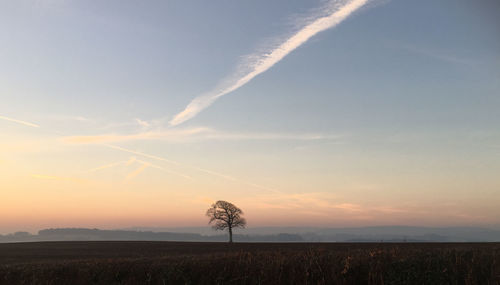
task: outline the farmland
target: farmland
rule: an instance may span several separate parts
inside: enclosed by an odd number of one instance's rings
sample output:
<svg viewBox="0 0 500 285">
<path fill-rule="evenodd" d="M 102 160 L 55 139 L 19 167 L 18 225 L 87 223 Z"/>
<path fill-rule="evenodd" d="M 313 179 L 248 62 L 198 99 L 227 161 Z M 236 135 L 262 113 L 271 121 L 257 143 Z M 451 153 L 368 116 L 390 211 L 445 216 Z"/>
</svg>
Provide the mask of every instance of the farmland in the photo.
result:
<svg viewBox="0 0 500 285">
<path fill-rule="evenodd" d="M 500 243 L 234 243 L 140 242 L 100 242 L 86 242 L 52 242 L 0 244 L 0 284 L 7 284 L 333 284 L 500 284 Z"/>
</svg>

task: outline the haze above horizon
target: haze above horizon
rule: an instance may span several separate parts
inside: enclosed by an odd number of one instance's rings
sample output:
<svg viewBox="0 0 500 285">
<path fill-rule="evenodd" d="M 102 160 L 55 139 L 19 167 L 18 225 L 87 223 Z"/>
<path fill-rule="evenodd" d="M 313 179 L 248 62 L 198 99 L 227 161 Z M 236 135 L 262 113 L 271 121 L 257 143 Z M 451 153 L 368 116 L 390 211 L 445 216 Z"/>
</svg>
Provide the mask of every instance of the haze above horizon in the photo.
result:
<svg viewBox="0 0 500 285">
<path fill-rule="evenodd" d="M 500 2 L 492 0 L 468 1 L 353 0 L 203 1 L 145 1 L 19 0 L 0 3 L 0 233 L 47 228 L 82 227 L 110 229 L 132 227 L 185 227 L 206 225 L 205 210 L 216 200 L 228 200 L 243 209 L 250 227 L 273 226 L 347 227 L 382 225 L 500 227 L 500 32 Z"/>
</svg>

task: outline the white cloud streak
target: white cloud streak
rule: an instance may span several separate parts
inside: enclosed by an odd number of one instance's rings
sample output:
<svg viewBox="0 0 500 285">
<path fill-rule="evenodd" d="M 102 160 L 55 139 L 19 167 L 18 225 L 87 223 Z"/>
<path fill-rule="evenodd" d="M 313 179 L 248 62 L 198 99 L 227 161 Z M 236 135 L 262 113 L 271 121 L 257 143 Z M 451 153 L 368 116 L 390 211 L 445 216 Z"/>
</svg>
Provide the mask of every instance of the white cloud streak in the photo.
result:
<svg viewBox="0 0 500 285">
<path fill-rule="evenodd" d="M 182 142 L 212 140 L 232 141 L 239 140 L 293 140 L 302 141 L 325 140 L 338 140 L 342 138 L 342 135 L 337 135 L 316 133 L 263 133 L 241 132 L 232 132 L 220 131 L 209 128 L 199 127 L 185 129 L 171 129 L 160 131 L 154 131 L 129 134 L 107 134 L 83 136 L 70 136 L 61 138 L 64 142 L 72 144 L 83 144 L 108 143 L 139 140 L 161 140 L 171 142 Z"/>
<path fill-rule="evenodd" d="M 127 176 L 126 181 L 134 177 L 140 173 L 148 167 L 160 170 L 167 173 L 178 176 L 188 179 L 192 179 L 191 177 L 182 173 L 170 170 L 154 164 L 138 159 L 132 156 L 129 160 L 125 161 L 121 161 L 107 164 L 88 170 L 87 172 L 94 172 L 118 166 L 126 166 L 128 167 L 135 163 L 141 164 L 140 168 L 136 170 L 138 173 L 133 172 Z M 120 150 L 125 151 L 125 149 L 113 146 L 107 146 L 112 147 Z M 141 155 L 145 155 L 142 152 Z M 129 151 L 131 150 L 126 150 Z"/>
<path fill-rule="evenodd" d="M 190 176 L 177 172 L 163 168 L 163 167 L 153 164 L 149 162 L 146 162 L 141 160 L 137 160 L 137 162 L 144 164 L 142 165 L 146 165 L 149 167 L 157 169 L 165 172 L 171 174 L 175 175 L 188 179 L 192 179 Z"/>
<path fill-rule="evenodd" d="M 7 117 L 3 116 L 0 116 L 0 119 L 16 123 L 36 128 L 39 128 L 39 125 L 33 123 L 20 120 Z"/>
<path fill-rule="evenodd" d="M 247 64 L 251 69 L 248 73 L 231 83 L 227 87 L 204 94 L 193 99 L 183 111 L 174 116 L 169 123 L 173 126 L 178 125 L 192 118 L 204 109 L 211 105 L 215 100 L 240 88 L 249 82 L 258 75 L 266 71 L 280 61 L 291 52 L 306 42 L 312 37 L 321 32 L 334 27 L 340 23 L 357 10 L 366 4 L 370 0 L 352 0 L 341 3 L 345 3 L 337 7 L 338 1 L 331 1 L 335 8 L 330 14 L 316 19 L 301 29 L 277 47 L 257 57 L 251 62 Z"/>
<path fill-rule="evenodd" d="M 62 181 L 69 181 L 73 182 L 82 183 L 86 182 L 85 180 L 78 178 L 66 177 L 54 176 L 48 175 L 34 174 L 30 177 L 37 179 L 45 180 Z"/>
<path fill-rule="evenodd" d="M 142 165 L 138 168 L 132 172 L 128 174 L 125 180 L 127 180 L 126 181 L 134 178 L 145 170 L 149 165 L 148 163 L 142 163 Z"/>
<path fill-rule="evenodd" d="M 149 122 L 142 120 L 138 118 L 135 119 L 135 120 L 137 124 L 141 126 L 141 127 L 148 128 L 152 125 Z"/>
<path fill-rule="evenodd" d="M 103 144 L 105 146 L 110 148 L 137 155 L 156 160 L 161 161 L 172 164 L 178 166 L 186 166 L 176 161 L 166 159 L 161 157 L 148 154 L 116 146 L 115 145 Z M 204 173 L 223 178 L 227 180 L 233 181 L 237 181 L 237 179 L 230 176 L 202 168 L 190 166 L 187 166 L 188 167 Z"/>
<path fill-rule="evenodd" d="M 123 165 L 127 163 L 127 161 L 121 161 L 119 162 L 111 163 L 94 168 L 87 171 L 88 172 L 95 172 L 106 169 L 121 165 Z"/>
<path fill-rule="evenodd" d="M 180 163 L 157 156 L 151 155 L 145 153 L 132 150 L 112 145 L 106 144 L 102 144 L 105 146 L 114 149 L 124 152 L 128 152 L 129 153 L 134 154 L 152 159 L 165 162 L 176 165 L 180 165 Z"/>
<path fill-rule="evenodd" d="M 194 166 L 184 165 L 176 161 L 170 160 L 157 156 L 144 153 L 116 146 L 114 145 L 104 144 L 102 145 L 116 150 L 141 156 L 159 161 L 161 161 L 172 164 L 177 166 L 190 168 L 200 172 L 206 173 L 207 174 L 225 179 L 229 181 L 242 183 L 258 189 L 264 190 L 269 192 L 278 193 L 282 193 L 275 189 L 263 186 L 236 178 L 229 175 L 224 174 L 220 173 L 210 170 Z M 158 166 L 154 166 L 150 163 L 147 165 L 161 170 L 168 171 L 163 168 Z M 192 177 L 186 175 L 169 171 L 174 174 L 180 175 L 188 179 Z M 142 161 L 136 160 L 142 163 L 148 163 Z"/>
</svg>

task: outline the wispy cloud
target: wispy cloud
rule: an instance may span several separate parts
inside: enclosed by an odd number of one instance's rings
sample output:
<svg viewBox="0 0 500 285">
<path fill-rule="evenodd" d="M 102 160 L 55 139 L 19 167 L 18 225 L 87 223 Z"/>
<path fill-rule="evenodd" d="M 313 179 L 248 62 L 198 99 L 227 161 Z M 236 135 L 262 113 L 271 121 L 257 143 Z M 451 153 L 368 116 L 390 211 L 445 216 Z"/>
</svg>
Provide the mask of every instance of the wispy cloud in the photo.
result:
<svg viewBox="0 0 500 285">
<path fill-rule="evenodd" d="M 127 161 L 125 163 L 126 166 L 130 166 L 132 164 L 136 161 L 138 160 L 134 157 L 132 157 Z"/>
<path fill-rule="evenodd" d="M 449 50 L 440 50 L 435 48 L 413 45 L 409 44 L 397 43 L 390 43 L 392 47 L 410 52 L 416 54 L 427 57 L 444 62 L 453 64 L 470 65 L 479 63 L 472 58 L 460 56 L 456 54 Z"/>
<path fill-rule="evenodd" d="M 61 114 L 63 115 L 53 114 L 43 116 L 50 120 L 57 121 L 68 121 L 73 122 L 75 121 L 85 123 L 95 123 L 96 121 L 92 119 L 82 116 L 77 116 L 67 115 Z"/>
<path fill-rule="evenodd" d="M 45 180 L 66 181 L 76 182 L 81 183 L 86 181 L 84 180 L 79 178 L 65 177 L 49 175 L 35 174 L 31 175 L 31 177 L 36 179 Z"/>
<path fill-rule="evenodd" d="M 244 202 L 252 206 L 263 209 L 275 209 L 287 211 L 299 212 L 306 215 L 349 217 L 349 219 L 359 219 L 361 220 L 394 215 L 395 216 L 408 213 L 408 209 L 399 208 L 390 206 L 382 205 L 373 206 L 341 201 L 342 198 L 332 193 L 326 192 L 292 193 L 275 193 L 262 195 L 258 195 L 244 199 Z M 410 211 L 414 212 L 417 210 L 413 209 Z"/>
<path fill-rule="evenodd" d="M 183 111 L 174 116 L 169 123 L 174 126 L 182 123 L 192 118 L 219 98 L 234 91 L 243 86 L 260 74 L 266 71 L 280 61 L 291 52 L 306 42 L 312 37 L 321 32 L 334 27 L 340 23 L 354 12 L 366 4 L 369 0 L 351 0 L 349 1 L 342 1 L 340 6 L 338 1 L 332 1 L 328 10 L 331 10 L 329 14 L 314 20 L 287 39 L 277 47 L 267 51 L 259 56 L 252 56 L 250 61 L 244 64 L 245 68 L 250 70 L 248 72 L 232 81 L 224 87 L 194 98 Z"/>
<path fill-rule="evenodd" d="M 141 166 L 132 172 L 127 175 L 126 180 L 129 180 L 135 177 L 144 171 L 149 165 L 148 163 L 141 163 Z"/>
<path fill-rule="evenodd" d="M 356 204 L 348 203 L 342 203 L 340 204 L 332 205 L 332 208 L 334 208 L 348 211 L 357 212 L 362 211 L 363 209 L 360 205 Z"/>
<path fill-rule="evenodd" d="M 135 119 L 135 120 L 137 124 L 145 128 L 148 128 L 152 125 L 149 122 L 142 120 L 138 118 Z"/>
<path fill-rule="evenodd" d="M 123 165 L 127 163 L 127 161 L 121 161 L 119 162 L 111 163 L 99 166 L 92 169 L 88 170 L 88 172 L 94 172 L 110 168 L 115 167 L 121 165 Z"/>
<path fill-rule="evenodd" d="M 135 160 L 138 162 L 148 166 L 149 167 L 157 169 L 167 173 L 179 176 L 187 179 L 191 179 L 191 177 L 182 173 L 170 170 L 160 166 L 147 162 L 140 160 Z"/>
<path fill-rule="evenodd" d="M 132 172 L 127 176 L 126 180 L 133 178 L 148 167 L 151 168 L 157 169 L 170 174 L 182 177 L 187 179 L 191 179 L 191 177 L 185 174 L 167 169 L 163 167 L 153 164 L 154 163 L 144 161 L 136 158 L 137 157 L 132 157 L 126 161 L 120 161 L 112 163 L 105 164 L 94 168 L 87 171 L 88 172 L 94 172 L 103 170 L 119 166 L 124 166 L 128 167 L 139 162 L 140 166 L 137 173 Z M 122 151 L 124 149 L 118 148 Z"/>
<path fill-rule="evenodd" d="M 169 129 L 161 131 L 149 132 L 144 132 L 132 134 L 107 134 L 83 136 L 73 136 L 63 137 L 62 140 L 67 143 L 81 144 L 104 143 L 111 143 L 136 140 L 162 140 L 172 142 L 181 142 L 207 140 L 300 140 L 304 141 L 317 140 L 331 140 L 340 139 L 342 135 L 337 135 L 313 133 L 263 133 L 241 132 L 232 132 L 220 131 L 204 127 L 196 127 L 187 129 Z"/>
<path fill-rule="evenodd" d="M 180 165 L 181 164 L 175 161 L 171 160 L 170 160 L 157 156 L 148 154 L 141 152 L 128 149 L 113 145 L 105 144 L 104 145 L 104 146 L 117 150 L 145 157 L 156 160 L 165 162 L 176 165 Z"/>
<path fill-rule="evenodd" d="M 144 132 L 129 134 L 103 134 L 99 135 L 79 136 L 67 136 L 62 138 L 63 141 L 70 143 L 92 144 L 93 143 L 106 143 L 126 141 L 137 140 L 169 140 L 173 141 L 182 139 L 203 133 L 207 133 L 211 130 L 207 128 L 191 128 L 189 129 L 180 129 L 151 132 Z"/>
<path fill-rule="evenodd" d="M 128 160 L 124 161 L 120 161 L 112 163 L 105 164 L 91 169 L 85 172 L 95 172 L 119 166 L 121 165 L 128 166 L 132 165 L 133 163 L 137 161 L 138 160 L 134 157 L 132 157 Z"/>
<path fill-rule="evenodd" d="M 66 180 L 66 179 L 61 177 L 55 176 L 43 175 L 35 174 L 31 176 L 33 177 L 33 178 L 49 180 Z"/>
<path fill-rule="evenodd" d="M 244 184 L 248 185 L 252 187 L 270 192 L 277 193 L 281 193 L 281 192 L 273 188 L 260 185 L 240 179 L 234 177 L 229 175 L 224 174 L 214 171 L 199 167 L 181 164 L 181 163 L 161 157 L 149 154 L 120 147 L 113 145 L 106 144 L 105 146 L 117 150 L 141 156 L 155 160 L 164 162 L 172 164 L 177 166 L 184 167 L 188 168 L 214 176 L 222 178 L 227 180 Z M 165 170 L 167 169 L 157 166 L 155 168 Z M 179 174 L 185 176 L 186 178 L 190 178 L 189 176 L 178 173 Z M 151 166 L 153 164 L 148 164 Z"/>
<path fill-rule="evenodd" d="M 262 208 L 275 209 L 288 209 L 292 210 L 307 209 L 320 209 L 331 208 L 337 198 L 334 194 L 322 192 L 296 193 L 281 193 L 275 193 L 263 195 L 259 195 L 250 199 L 250 203 Z"/>
<path fill-rule="evenodd" d="M 3 116 L 0 116 L 0 119 L 20 124 L 31 127 L 38 128 L 39 128 L 39 125 L 33 123 L 20 120 Z"/>
</svg>

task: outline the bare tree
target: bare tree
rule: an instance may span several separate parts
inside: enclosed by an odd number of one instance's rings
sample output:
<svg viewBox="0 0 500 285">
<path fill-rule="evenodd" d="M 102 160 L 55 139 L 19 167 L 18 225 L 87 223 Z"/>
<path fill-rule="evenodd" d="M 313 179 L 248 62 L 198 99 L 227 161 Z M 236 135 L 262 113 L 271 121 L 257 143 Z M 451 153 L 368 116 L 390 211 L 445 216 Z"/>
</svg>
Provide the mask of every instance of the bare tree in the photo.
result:
<svg viewBox="0 0 500 285">
<path fill-rule="evenodd" d="M 232 233 L 233 228 L 244 228 L 246 225 L 246 220 L 240 216 L 243 215 L 243 211 L 230 202 L 222 201 L 220 200 L 215 203 L 207 210 L 206 214 L 209 218 L 209 224 L 213 224 L 213 228 L 216 230 L 223 230 L 228 229 L 229 235 L 229 242 L 232 243 L 233 242 Z"/>
</svg>

